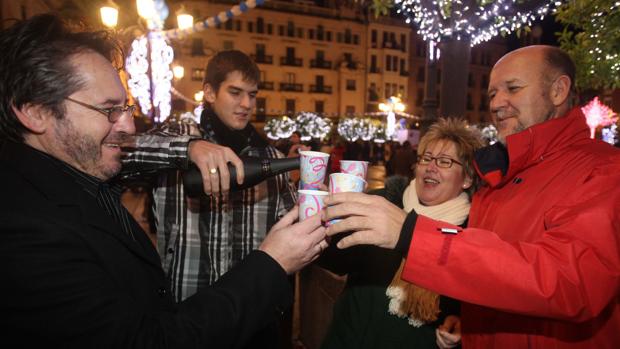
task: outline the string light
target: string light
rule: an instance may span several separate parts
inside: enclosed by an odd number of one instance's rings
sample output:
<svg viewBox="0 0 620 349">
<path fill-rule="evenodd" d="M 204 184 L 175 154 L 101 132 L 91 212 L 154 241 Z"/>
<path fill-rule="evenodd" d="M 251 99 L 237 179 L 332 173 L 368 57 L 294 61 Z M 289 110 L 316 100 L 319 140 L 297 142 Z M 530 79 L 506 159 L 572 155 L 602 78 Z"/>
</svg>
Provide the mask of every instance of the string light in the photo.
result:
<svg viewBox="0 0 620 349">
<path fill-rule="evenodd" d="M 486 41 L 500 34 L 508 34 L 526 26 L 530 26 L 532 21 L 541 19 L 553 9 L 562 3 L 557 0 L 544 0 L 542 4 L 533 10 L 522 10 L 518 7 L 524 7 L 528 4 L 528 0 L 508 0 L 480 1 L 477 6 L 468 6 L 465 0 L 436 0 L 432 1 L 414 0 L 395 0 L 397 11 L 405 16 L 407 23 L 415 23 L 418 28 L 418 33 L 427 41 L 439 42 L 444 38 L 453 38 L 459 40 L 465 37 L 470 39 L 471 47 Z"/>
</svg>

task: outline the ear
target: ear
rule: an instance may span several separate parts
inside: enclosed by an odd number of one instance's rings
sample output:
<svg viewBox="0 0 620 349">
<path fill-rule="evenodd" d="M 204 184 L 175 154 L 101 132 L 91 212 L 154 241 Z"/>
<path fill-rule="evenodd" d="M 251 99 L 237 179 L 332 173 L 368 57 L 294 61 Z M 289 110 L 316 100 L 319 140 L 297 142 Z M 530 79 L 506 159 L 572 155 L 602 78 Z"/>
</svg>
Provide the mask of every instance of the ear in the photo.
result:
<svg viewBox="0 0 620 349">
<path fill-rule="evenodd" d="M 462 187 L 464 191 L 465 190 L 469 189 L 472 186 L 473 182 L 472 178 L 469 176 L 465 176 Z"/>
<path fill-rule="evenodd" d="M 10 106 L 22 125 L 31 132 L 35 134 L 43 134 L 48 129 L 49 125 L 50 119 L 55 117 L 47 110 L 43 107 L 39 105 L 26 104 L 20 108 L 14 106 Z"/>
<path fill-rule="evenodd" d="M 552 101 L 555 106 L 559 106 L 563 104 L 568 100 L 570 93 L 571 79 L 566 75 L 561 75 L 552 83 L 550 93 L 550 97 Z"/>
<path fill-rule="evenodd" d="M 204 99 L 207 103 L 212 104 L 216 101 L 217 93 L 209 83 L 206 83 L 203 88 L 204 92 Z"/>
</svg>

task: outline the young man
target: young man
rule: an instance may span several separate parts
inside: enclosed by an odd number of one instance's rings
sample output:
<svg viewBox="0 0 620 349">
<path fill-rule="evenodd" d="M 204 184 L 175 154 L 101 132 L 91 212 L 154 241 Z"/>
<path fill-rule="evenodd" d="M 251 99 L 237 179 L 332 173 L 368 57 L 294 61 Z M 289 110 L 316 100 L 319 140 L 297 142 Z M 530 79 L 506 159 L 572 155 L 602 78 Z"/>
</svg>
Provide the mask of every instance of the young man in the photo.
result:
<svg viewBox="0 0 620 349">
<path fill-rule="evenodd" d="M 481 150 L 476 157 L 476 168 L 487 184 L 473 196 L 468 229 L 462 230 L 447 223 L 433 220 L 413 212 L 408 216 L 383 201 L 360 194 L 336 194 L 329 200 L 326 218 L 353 215 L 328 229 L 328 236 L 353 229 L 357 232 L 339 241 L 341 248 L 363 243 L 398 249 L 406 258 L 403 279 L 462 301 L 462 347 L 483 348 L 616 348 L 620 346 L 620 204 L 620 151 L 599 140 L 590 139 L 584 116 L 578 107 L 572 108 L 571 104 L 575 67 L 569 56 L 558 48 L 546 46 L 530 46 L 511 52 L 498 61 L 492 70 L 489 87 L 490 108 L 502 142 Z"/>
<path fill-rule="evenodd" d="M 26 348 L 44 347 L 85 348 L 223 348 L 243 346 L 258 331 L 278 317 L 282 308 L 291 304 L 292 296 L 287 276 L 309 263 L 326 245 L 319 218 L 292 225 L 298 210 L 293 210 L 276 225 L 260 246 L 215 283 L 178 304 L 172 299 L 157 253 L 144 233 L 120 203 L 120 190 L 110 181 L 121 169 L 121 145 L 131 138 L 135 131 L 132 114 L 134 106 L 126 105 L 127 97 L 114 63 L 123 62 L 118 45 L 104 32 L 79 32 L 55 16 L 41 15 L 16 24 L 0 33 L 0 134 L 0 180 L 5 184 L 0 190 L 0 272 L 3 282 L 0 292 L 0 333 L 5 341 Z"/>
<path fill-rule="evenodd" d="M 265 158 L 282 158 L 282 154 L 264 140 L 249 122 L 255 106 L 260 74 L 258 67 L 249 57 L 240 51 L 232 50 L 219 52 L 208 63 L 203 85 L 205 105 L 199 125 L 169 123 L 152 135 L 138 138 L 137 147 L 125 161 L 129 165 L 153 160 L 166 162 L 170 147 L 161 146 L 156 135 L 165 136 L 164 145 L 170 137 L 187 140 L 183 137 L 198 137 L 190 143 L 187 153 L 197 159 L 194 163 L 200 168 L 204 181 L 205 196 L 196 198 L 184 196 L 183 183 L 178 171 L 167 172 L 159 176 L 154 191 L 154 209 L 159 252 L 174 298 L 181 301 L 213 283 L 240 261 L 263 241 L 266 233 L 284 214 L 294 206 L 296 196 L 287 174 L 275 176 L 253 187 L 237 192 L 229 192 L 229 174 L 226 164 L 229 160 L 236 165 L 237 171 L 242 173 L 242 163 L 237 157 L 243 155 Z M 183 145 L 178 145 L 173 156 L 181 161 L 186 152 Z"/>
</svg>

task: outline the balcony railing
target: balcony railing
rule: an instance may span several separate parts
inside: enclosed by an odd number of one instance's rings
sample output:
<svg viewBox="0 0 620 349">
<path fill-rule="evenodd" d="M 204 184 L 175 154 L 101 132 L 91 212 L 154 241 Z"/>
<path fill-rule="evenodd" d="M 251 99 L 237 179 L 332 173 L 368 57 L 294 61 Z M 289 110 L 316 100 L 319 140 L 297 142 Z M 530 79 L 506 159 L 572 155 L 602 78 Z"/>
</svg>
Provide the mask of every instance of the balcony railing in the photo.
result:
<svg viewBox="0 0 620 349">
<path fill-rule="evenodd" d="M 261 90 L 268 90 L 273 91 L 274 89 L 274 82 L 265 81 L 258 83 L 258 88 Z"/>
<path fill-rule="evenodd" d="M 380 68 L 371 66 L 369 70 L 369 73 L 380 74 L 381 72 Z"/>
<path fill-rule="evenodd" d="M 273 56 L 271 55 L 267 55 L 261 54 L 263 55 L 251 55 L 251 57 L 256 63 L 263 64 L 273 64 Z"/>
<path fill-rule="evenodd" d="M 303 65 L 303 61 L 301 58 L 289 57 L 280 57 L 280 65 L 283 66 L 293 66 L 300 67 Z"/>
<path fill-rule="evenodd" d="M 323 60 L 312 59 L 310 62 L 310 66 L 311 68 L 330 69 L 332 68 L 332 63 L 331 61 Z"/>
<path fill-rule="evenodd" d="M 405 77 L 409 76 L 409 72 L 408 72 L 405 70 L 401 70 L 400 73 L 400 75 Z"/>
<path fill-rule="evenodd" d="M 299 92 L 303 92 L 303 86 L 302 84 L 292 83 L 287 83 L 281 82 L 280 85 L 280 91 Z"/>
<path fill-rule="evenodd" d="M 320 93 L 331 94 L 332 92 L 332 86 L 326 85 L 310 85 L 310 92 L 313 93 Z"/>
</svg>

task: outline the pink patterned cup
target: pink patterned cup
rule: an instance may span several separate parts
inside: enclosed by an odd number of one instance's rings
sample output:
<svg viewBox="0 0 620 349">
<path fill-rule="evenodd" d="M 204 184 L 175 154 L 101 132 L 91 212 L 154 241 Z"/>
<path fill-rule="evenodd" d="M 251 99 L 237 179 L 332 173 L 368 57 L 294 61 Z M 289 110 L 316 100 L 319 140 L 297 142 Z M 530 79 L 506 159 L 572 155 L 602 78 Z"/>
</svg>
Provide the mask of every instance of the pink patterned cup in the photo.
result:
<svg viewBox="0 0 620 349">
<path fill-rule="evenodd" d="M 340 163 L 341 172 L 343 173 L 355 175 L 365 180 L 367 179 L 368 161 L 345 160 L 341 160 Z"/>
<path fill-rule="evenodd" d="M 366 186 L 366 181 L 363 179 L 355 175 L 343 173 L 332 173 L 329 177 L 329 193 L 352 192 L 363 192 Z M 332 225 L 340 221 L 342 219 L 332 219 L 326 225 Z"/>
<path fill-rule="evenodd" d="M 328 192 L 324 191 L 314 190 L 299 190 L 298 193 L 299 215 L 299 221 L 302 221 L 316 214 L 319 214 L 324 206 L 324 198 L 328 196 Z"/>
<path fill-rule="evenodd" d="M 326 173 L 329 158 L 329 154 L 320 152 L 310 151 L 300 151 L 300 178 L 299 189 L 304 190 L 318 190 L 320 186 L 324 181 Z"/>
</svg>

